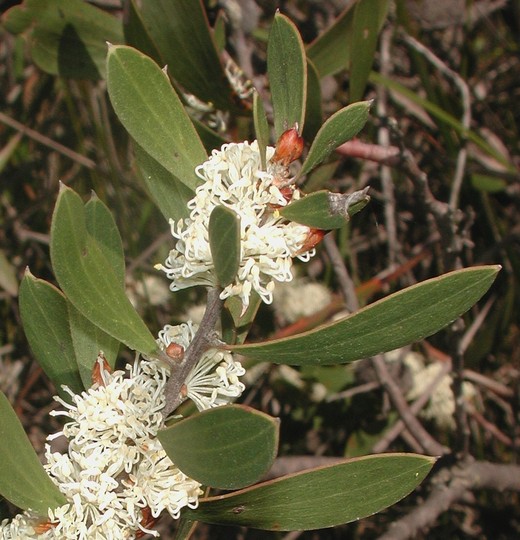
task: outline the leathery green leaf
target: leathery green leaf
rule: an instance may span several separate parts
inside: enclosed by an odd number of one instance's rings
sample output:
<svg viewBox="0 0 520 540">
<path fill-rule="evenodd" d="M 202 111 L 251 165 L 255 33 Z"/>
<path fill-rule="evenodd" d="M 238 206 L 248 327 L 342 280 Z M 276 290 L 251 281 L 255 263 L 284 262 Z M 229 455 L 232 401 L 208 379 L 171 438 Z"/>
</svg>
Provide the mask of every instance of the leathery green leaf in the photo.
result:
<svg viewBox="0 0 520 540">
<path fill-rule="evenodd" d="M 401 500 L 420 484 L 432 468 L 435 458 L 411 454 L 387 454 L 358 458 L 286 476 L 233 493 L 200 500 L 198 509 L 186 511 L 185 517 L 205 522 L 249 527 L 273 531 L 308 530 L 330 527 L 358 520 L 376 513 Z"/>
<path fill-rule="evenodd" d="M 256 482 L 265 475 L 272 465 L 277 453 L 279 420 L 258 411 L 242 405 L 228 405 L 204 411 L 199 414 L 189 417 L 159 432 L 158 437 L 170 459 L 186 474 L 206 486 L 224 489 L 236 489 Z"/>
<path fill-rule="evenodd" d="M 172 219 L 176 221 L 189 216 L 189 211 L 187 204 L 195 195 L 194 191 L 183 183 L 174 175 L 135 143 L 134 145 L 137 163 L 140 169 L 142 178 L 153 200 L 165 218 L 167 220 Z"/>
<path fill-rule="evenodd" d="M 19 304 L 21 317 L 26 337 L 37 361 L 56 388 L 60 393 L 62 385 L 66 385 L 77 394 L 84 389 L 79 374 L 69 324 L 67 301 L 62 292 L 46 281 L 36 278 L 27 270 L 21 284 L 19 294 Z"/>
<path fill-rule="evenodd" d="M 318 132 L 312 144 L 306 159 L 299 173 L 299 176 L 306 174 L 330 155 L 338 146 L 351 139 L 361 131 L 367 120 L 371 101 L 362 101 L 350 105 L 334 113 L 323 125 Z"/>
<path fill-rule="evenodd" d="M 255 90 L 253 98 L 253 115 L 256 138 L 258 142 L 258 146 L 261 160 L 261 164 L 262 170 L 266 170 L 266 148 L 269 143 L 269 128 L 264 107 L 261 98 Z"/>
<path fill-rule="evenodd" d="M 0 391 L 0 494 L 16 506 L 24 510 L 31 509 L 43 517 L 47 517 L 49 508 L 53 509 L 65 504 L 67 500 L 48 476 L 38 458 L 17 416 L 4 393 Z"/>
<path fill-rule="evenodd" d="M 102 352 L 109 366 L 114 369 L 119 349 L 119 341 L 115 339 L 90 321 L 85 317 L 69 302 L 67 302 L 70 330 L 76 360 L 83 386 L 87 389 L 92 385 L 92 373 L 98 355 Z"/>
<path fill-rule="evenodd" d="M 260 361 L 298 365 L 323 365 L 346 363 L 398 348 L 429 336 L 446 326 L 464 313 L 484 295 L 494 280 L 501 266 L 478 266 L 452 272 L 420 283 L 393 294 L 339 320 L 293 337 L 246 345 L 226 346 L 230 350 Z"/>
<path fill-rule="evenodd" d="M 364 190 L 353 192 L 352 194 L 344 195 L 323 190 L 308 195 L 280 209 L 279 213 L 287 219 L 315 228 L 326 230 L 341 228 L 344 224 L 350 220 L 350 217 L 359 211 L 369 202 L 370 198 L 367 194 L 368 188 Z"/>
<path fill-rule="evenodd" d="M 303 138 L 307 141 L 313 141 L 323 122 L 321 91 L 321 88 L 318 73 L 311 60 L 307 59 L 307 87 L 305 124 L 303 132 Z"/>
<path fill-rule="evenodd" d="M 236 107 L 232 95 L 231 87 L 228 82 L 206 16 L 201 0 L 155 0 L 151 2 L 142 2 L 140 12 L 145 27 L 158 49 L 173 78 L 186 90 L 205 102 L 211 102 L 219 109 L 225 110 Z"/>
<path fill-rule="evenodd" d="M 349 64 L 351 56 L 351 41 L 349 38 L 352 32 L 352 27 L 354 15 L 354 7 L 357 3 L 349 3 L 349 4 L 326 31 L 315 39 L 307 48 L 307 53 L 308 57 L 313 63 L 319 74 L 320 78 L 336 73 L 346 68 Z"/>
<path fill-rule="evenodd" d="M 225 287 L 234 281 L 239 267 L 240 259 L 240 217 L 232 210 L 223 206 L 216 206 L 211 213 L 209 223 L 209 243 L 216 273 L 220 287 Z"/>
<path fill-rule="evenodd" d="M 106 205 L 93 193 L 90 200 L 85 205 L 85 221 L 88 234 L 93 237 L 98 244 L 104 255 L 109 262 L 121 284 L 124 285 L 125 279 L 125 267 L 123 246 L 119 231 L 112 214 Z"/>
<path fill-rule="evenodd" d="M 270 84 L 274 115 L 275 134 L 277 138 L 285 131 L 298 124 L 298 132 L 302 132 L 304 126 L 307 88 L 307 65 L 302 40 L 294 24 L 286 16 L 276 13 L 269 35 L 267 57 L 267 68 Z"/>
<path fill-rule="evenodd" d="M 374 59 L 379 31 L 386 16 L 389 4 L 388 0 L 361 0 L 356 3 L 354 10 L 354 18 L 352 28 L 352 50 L 355 53 L 351 55 L 349 84 L 350 88 L 350 100 L 354 102 L 362 98 Z"/>
<path fill-rule="evenodd" d="M 99 353 L 102 352 L 109 365 L 114 368 L 119 348 L 119 341 L 106 333 L 81 314 L 71 303 L 67 302 L 70 330 L 77 363 L 82 381 L 86 389 L 92 385 L 92 371 Z M 104 203 L 93 193 L 92 197 L 85 205 L 85 221 L 88 234 L 94 238 L 113 270 L 121 285 L 124 286 L 125 278 L 125 267 L 122 241 L 114 219 L 111 213 Z"/>
<path fill-rule="evenodd" d="M 262 302 L 260 296 L 253 290 L 251 294 L 249 304 L 244 314 L 242 300 L 236 296 L 229 297 L 225 302 L 222 317 L 223 340 L 227 343 L 234 344 L 244 342 L 255 318 L 259 308 Z"/>
<path fill-rule="evenodd" d="M 27 33 L 33 59 L 38 66 L 47 73 L 60 75 L 65 77 L 97 79 L 105 76 L 106 42 L 123 43 L 122 23 L 119 19 L 81 0 L 27 0 L 20 6 L 16 6 L 7 12 L 3 21 L 10 33 Z"/>
<path fill-rule="evenodd" d="M 179 98 L 172 87 L 167 76 L 153 60 L 133 48 L 124 46 L 110 46 L 107 58 L 107 80 L 109 96 L 115 111 L 127 131 L 143 150 L 147 153 L 178 179 L 192 190 L 201 182 L 195 173 L 195 167 L 203 163 L 207 157 L 204 147 Z"/>
<path fill-rule="evenodd" d="M 135 310 L 127 297 L 119 276 L 112 266 L 112 262 L 106 255 L 106 250 L 88 233 L 85 214 L 85 208 L 80 197 L 70 188 L 62 187 L 54 212 L 51 228 L 51 259 L 57 280 L 68 299 L 86 318 L 114 338 L 134 349 L 146 354 L 153 354 L 157 348 L 155 340 Z"/>
</svg>

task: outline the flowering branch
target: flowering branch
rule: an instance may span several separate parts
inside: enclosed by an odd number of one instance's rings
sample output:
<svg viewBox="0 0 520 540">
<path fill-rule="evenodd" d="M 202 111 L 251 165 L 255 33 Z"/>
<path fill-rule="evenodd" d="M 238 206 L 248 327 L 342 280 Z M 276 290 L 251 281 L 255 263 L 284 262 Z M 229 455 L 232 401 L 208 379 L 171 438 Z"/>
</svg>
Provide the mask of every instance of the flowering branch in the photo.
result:
<svg viewBox="0 0 520 540">
<path fill-rule="evenodd" d="M 214 332 L 215 326 L 220 316 L 223 302 L 220 298 L 220 294 L 222 290 L 220 287 L 215 287 L 208 290 L 207 304 L 205 312 L 199 327 L 193 339 L 187 348 L 181 362 L 173 365 L 170 377 L 165 386 L 165 406 L 163 410 L 164 419 L 181 404 L 186 397 L 182 392 L 183 386 L 188 376 L 202 356 L 204 352 L 216 344 L 217 338 Z"/>
</svg>

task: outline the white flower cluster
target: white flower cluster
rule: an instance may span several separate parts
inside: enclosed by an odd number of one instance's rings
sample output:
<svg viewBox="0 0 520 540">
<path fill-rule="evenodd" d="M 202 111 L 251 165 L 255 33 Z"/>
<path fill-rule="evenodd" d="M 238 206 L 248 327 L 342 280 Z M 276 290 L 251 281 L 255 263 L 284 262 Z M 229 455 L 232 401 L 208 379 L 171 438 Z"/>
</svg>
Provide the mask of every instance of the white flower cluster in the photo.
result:
<svg viewBox="0 0 520 540">
<path fill-rule="evenodd" d="M 70 393 L 72 404 L 56 397 L 65 409 L 49 414 L 70 418 L 61 431 L 48 437 L 50 441 L 62 435 L 68 439 L 68 453 L 51 452 L 50 444 L 46 445 L 46 471 L 69 502 L 49 513 L 47 522 L 29 512 L 16 516 L 12 521 L 4 520 L 0 525 L 0 540 L 50 539 L 73 540 L 129 540 L 139 537 L 139 533 L 158 534 L 150 528 L 164 509 L 176 519 L 183 507 L 196 508 L 201 493 L 200 484 L 180 471 L 168 457 L 156 436 L 163 423 L 164 387 L 169 374 L 167 367 L 155 359 L 136 361 L 133 366 L 127 366 L 128 375 L 123 371 L 108 372 L 101 355 L 97 362 L 96 383 L 87 391 L 77 395 L 65 388 Z M 226 404 L 241 394 L 245 386 L 237 379 L 246 372 L 239 362 L 234 361 L 231 352 L 212 350 L 206 351 L 186 380 L 186 396 L 194 401 L 199 411 Z M 186 350 L 199 326 L 189 321 L 177 326 L 166 325 L 159 335 L 158 343 L 164 351 L 173 342 Z"/>
<path fill-rule="evenodd" d="M 446 374 L 441 380 L 430 397 L 426 406 L 421 410 L 420 416 L 428 420 L 433 420 L 440 428 L 447 429 L 453 429 L 456 427 L 454 418 L 455 408 L 455 399 L 452 389 L 453 379 L 450 374 Z M 435 362 L 425 365 L 423 357 L 416 353 L 411 352 L 404 357 L 403 361 L 410 371 L 412 378 L 412 385 L 406 396 L 409 401 L 414 401 L 425 392 L 428 387 L 436 378 L 442 370 L 442 366 L 440 362 Z M 475 397 L 476 393 L 475 387 L 469 381 L 464 381 L 462 385 L 462 390 L 463 398 L 469 401 Z"/>
<path fill-rule="evenodd" d="M 128 367 L 131 375 L 127 378 L 122 370 L 110 373 L 100 364 L 100 381 L 87 391 L 78 395 L 71 393 L 72 405 L 56 397 L 66 410 L 50 413 L 70 418 L 60 433 L 50 436 L 49 441 L 63 434 L 69 441 L 67 454 L 52 452 L 49 445 L 46 446 L 47 472 L 67 499 L 67 504 L 49 512 L 49 520 L 44 523 L 30 512 L 17 516 L 9 523 L 6 519 L 0 526 L 0 539 L 114 540 L 134 539 L 139 532 L 157 535 L 150 527 L 164 509 L 176 518 L 183 507 L 196 507 L 201 493 L 200 484 L 183 474 L 169 459 L 155 435 L 164 421 L 160 410 L 164 407 L 163 391 L 168 372 L 157 360 L 142 360 Z"/>
<path fill-rule="evenodd" d="M 245 370 L 239 362 L 234 360 L 231 352 L 211 349 L 204 353 L 195 367 L 188 376 L 185 383 L 186 387 L 185 392 L 187 397 L 193 400 L 199 411 L 227 404 L 235 398 L 241 395 L 245 387 L 243 383 L 237 378 L 245 374 Z M 187 323 L 176 326 L 166 325 L 159 334 L 159 343 L 164 351 L 172 342 L 186 349 L 197 331 L 199 326 L 189 321 Z"/>
<path fill-rule="evenodd" d="M 276 315 L 281 324 L 288 324 L 293 323 L 303 317 L 307 317 L 312 315 L 329 305 L 332 300 L 332 293 L 321 283 L 310 282 L 303 278 L 297 278 L 289 283 L 277 284 L 274 292 L 273 307 Z"/>
<path fill-rule="evenodd" d="M 296 256 L 306 261 L 314 254 L 314 250 L 306 251 L 305 244 L 311 230 L 306 226 L 288 221 L 280 216 L 276 209 L 287 204 L 287 193 L 282 192 L 279 177 L 281 168 L 279 163 L 271 162 L 275 151 L 274 147 L 267 147 L 267 171 L 262 170 L 258 143 L 254 142 L 224 144 L 220 150 L 214 150 L 210 158 L 196 169 L 196 173 L 205 182 L 196 189 L 195 197 L 187 204 L 191 212 L 189 218 L 177 222 L 170 220 L 172 234 L 178 241 L 163 265 L 157 265 L 172 281 L 170 288 L 175 291 L 196 285 L 215 285 L 216 280 L 209 242 L 208 224 L 211 212 L 218 205 L 227 206 L 240 216 L 241 249 L 239 269 L 235 280 L 222 291 L 221 299 L 237 295 L 242 301 L 244 309 L 248 306 L 251 293 L 254 289 L 266 303 L 271 303 L 275 281 L 284 282 L 292 280 L 292 258 Z M 290 199 L 298 199 L 299 192 L 290 188 Z"/>
</svg>

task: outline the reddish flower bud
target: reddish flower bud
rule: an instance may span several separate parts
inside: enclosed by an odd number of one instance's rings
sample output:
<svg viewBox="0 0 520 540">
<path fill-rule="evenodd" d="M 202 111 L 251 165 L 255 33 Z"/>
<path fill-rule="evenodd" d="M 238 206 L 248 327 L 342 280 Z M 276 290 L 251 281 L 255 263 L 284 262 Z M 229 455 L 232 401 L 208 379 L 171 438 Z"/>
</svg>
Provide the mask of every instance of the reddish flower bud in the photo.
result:
<svg viewBox="0 0 520 540">
<path fill-rule="evenodd" d="M 297 125 L 296 126 L 287 130 L 280 136 L 276 144 L 275 154 L 272 159 L 273 162 L 279 163 L 284 166 L 288 166 L 292 162 L 298 159 L 302 154 L 304 146 L 304 139 L 298 134 Z"/>
<path fill-rule="evenodd" d="M 35 533 L 39 535 L 44 533 L 48 531 L 52 528 L 56 526 L 57 524 L 49 521 L 45 521 L 40 523 L 33 526 Z"/>
<path fill-rule="evenodd" d="M 284 199 L 289 203 L 292 199 L 294 194 L 294 187 L 290 185 L 288 185 L 280 188 L 279 190 Z"/>
<path fill-rule="evenodd" d="M 112 370 L 105 357 L 101 351 L 97 358 L 92 371 L 92 380 L 93 384 L 97 384 L 100 386 L 105 386 L 105 382 L 102 375 L 102 371 L 106 371 L 110 373 Z"/>
<path fill-rule="evenodd" d="M 140 524 L 143 528 L 147 529 L 151 529 L 156 523 L 156 519 L 152 515 L 151 510 L 149 506 L 145 506 L 142 510 L 142 518 Z M 147 533 L 139 529 L 136 533 L 136 538 L 140 538 L 144 537 Z"/>
<path fill-rule="evenodd" d="M 323 238 L 328 231 L 326 230 L 314 228 L 310 228 L 308 235 L 302 247 L 297 254 L 298 255 L 305 253 L 315 247 Z"/>
<path fill-rule="evenodd" d="M 184 347 L 174 342 L 172 342 L 167 346 L 166 350 L 166 354 L 175 361 L 177 362 L 181 362 L 183 360 L 184 356 L 184 351 L 185 351 Z"/>
</svg>

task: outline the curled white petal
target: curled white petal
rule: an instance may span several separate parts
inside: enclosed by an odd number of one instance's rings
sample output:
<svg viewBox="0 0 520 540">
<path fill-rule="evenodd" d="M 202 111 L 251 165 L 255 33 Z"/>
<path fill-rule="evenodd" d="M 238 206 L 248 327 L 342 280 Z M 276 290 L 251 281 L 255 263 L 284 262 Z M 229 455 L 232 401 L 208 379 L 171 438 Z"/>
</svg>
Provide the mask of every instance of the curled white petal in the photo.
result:
<svg viewBox="0 0 520 540">
<path fill-rule="evenodd" d="M 157 265 L 172 281 L 170 288 L 175 291 L 196 285 L 212 285 L 216 282 L 209 242 L 208 225 L 211 212 L 215 206 L 222 205 L 231 209 L 240 216 L 241 252 L 237 278 L 222 291 L 222 299 L 232 296 L 239 296 L 245 308 L 249 303 L 251 293 L 254 289 L 266 303 L 271 303 L 274 281 L 283 282 L 292 280 L 292 258 L 296 256 L 306 261 L 314 254 L 314 250 L 305 252 L 304 246 L 310 232 L 308 227 L 283 219 L 275 209 L 288 203 L 287 197 L 275 184 L 275 178 L 279 171 L 279 164 L 269 162 L 274 153 L 274 148 L 267 147 L 268 170 L 263 172 L 257 141 L 225 144 L 220 150 L 214 150 L 208 160 L 196 168 L 196 173 L 203 182 L 196 190 L 195 196 L 187 205 L 191 211 L 189 218 L 176 222 L 170 221 L 172 234 L 177 241 L 163 265 Z M 299 198 L 299 192 L 295 189 L 290 196 L 291 200 Z"/>
</svg>

